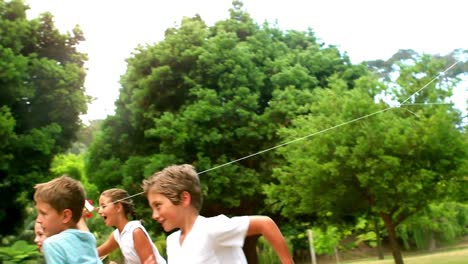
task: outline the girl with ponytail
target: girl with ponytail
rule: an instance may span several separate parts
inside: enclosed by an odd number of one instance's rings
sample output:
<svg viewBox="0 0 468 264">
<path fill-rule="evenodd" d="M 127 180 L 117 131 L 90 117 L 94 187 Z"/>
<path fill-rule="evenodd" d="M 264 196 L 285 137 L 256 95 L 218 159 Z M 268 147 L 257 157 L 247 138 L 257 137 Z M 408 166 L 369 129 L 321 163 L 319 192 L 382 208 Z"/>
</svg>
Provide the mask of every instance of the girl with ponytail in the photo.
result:
<svg viewBox="0 0 468 264">
<path fill-rule="evenodd" d="M 130 221 L 129 216 L 135 219 L 134 206 L 132 201 L 129 197 L 128 193 L 122 189 L 114 188 L 102 192 L 99 199 L 99 206 L 98 213 L 103 219 L 106 226 L 112 226 L 116 228 L 105 242 L 98 247 L 98 253 L 100 257 L 105 256 L 109 254 L 120 247 L 122 253 L 125 259 L 125 263 L 130 264 L 141 264 L 149 260 L 155 260 L 159 264 L 165 264 L 166 262 L 160 255 L 157 249 L 153 243 L 148 233 L 139 220 L 134 220 Z"/>
</svg>

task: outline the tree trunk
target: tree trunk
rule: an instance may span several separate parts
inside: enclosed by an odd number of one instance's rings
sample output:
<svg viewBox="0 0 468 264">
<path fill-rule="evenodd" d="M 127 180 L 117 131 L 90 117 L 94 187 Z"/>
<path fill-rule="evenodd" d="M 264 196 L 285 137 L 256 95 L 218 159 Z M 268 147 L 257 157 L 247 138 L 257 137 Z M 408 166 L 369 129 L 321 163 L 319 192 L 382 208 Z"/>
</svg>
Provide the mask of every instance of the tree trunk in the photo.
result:
<svg viewBox="0 0 468 264">
<path fill-rule="evenodd" d="M 429 251 L 433 251 L 437 248 L 436 243 L 435 237 L 434 236 L 434 232 L 431 231 L 431 234 L 429 240 Z"/>
<path fill-rule="evenodd" d="M 259 235 L 255 236 L 247 236 L 244 242 L 243 250 L 247 260 L 247 263 L 252 264 L 258 264 L 259 262 L 258 263 L 257 246 L 257 241 L 259 237 Z"/>
<path fill-rule="evenodd" d="M 394 223 L 392 219 L 391 215 L 384 213 L 380 213 L 381 216 L 384 222 L 389 236 L 389 240 L 395 264 L 404 264 L 401 252 L 396 236 L 396 231 Z"/>
<path fill-rule="evenodd" d="M 384 258 L 383 250 L 382 245 L 380 227 L 379 228 L 378 218 L 376 217 L 371 217 L 373 218 L 375 233 L 376 233 L 377 245 L 377 249 L 378 259 L 383 260 Z"/>
</svg>

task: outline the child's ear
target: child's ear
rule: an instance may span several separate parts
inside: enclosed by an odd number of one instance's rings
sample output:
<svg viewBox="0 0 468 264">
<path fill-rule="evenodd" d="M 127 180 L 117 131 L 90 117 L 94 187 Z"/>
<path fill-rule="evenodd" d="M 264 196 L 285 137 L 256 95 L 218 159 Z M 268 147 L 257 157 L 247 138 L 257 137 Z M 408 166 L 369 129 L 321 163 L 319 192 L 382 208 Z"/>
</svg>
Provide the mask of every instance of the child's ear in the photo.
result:
<svg viewBox="0 0 468 264">
<path fill-rule="evenodd" d="M 73 214 L 71 210 L 69 209 L 64 209 L 62 213 L 62 222 L 65 223 L 69 223 L 73 218 Z"/>
<path fill-rule="evenodd" d="M 181 200 L 181 204 L 183 205 L 190 206 L 191 204 L 191 196 L 189 192 L 185 191 L 183 191 L 180 196 Z"/>
<path fill-rule="evenodd" d="M 123 206 L 122 203 L 118 202 L 116 203 L 114 203 L 114 205 L 117 209 L 118 213 L 119 212 L 123 210 Z"/>
</svg>

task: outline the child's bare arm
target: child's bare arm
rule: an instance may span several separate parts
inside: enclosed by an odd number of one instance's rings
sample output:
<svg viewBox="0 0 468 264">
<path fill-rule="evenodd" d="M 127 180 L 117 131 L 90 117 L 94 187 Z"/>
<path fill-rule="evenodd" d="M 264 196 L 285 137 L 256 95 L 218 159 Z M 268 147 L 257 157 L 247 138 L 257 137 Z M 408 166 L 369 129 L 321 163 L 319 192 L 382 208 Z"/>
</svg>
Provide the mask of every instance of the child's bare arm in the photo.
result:
<svg viewBox="0 0 468 264">
<path fill-rule="evenodd" d="M 249 229 L 248 227 L 247 236 L 254 235 L 263 235 L 273 248 L 283 264 L 287 264 L 294 263 L 293 259 L 289 251 L 285 240 L 278 227 L 274 221 L 270 217 L 266 216 L 249 216 L 250 220 Z"/>
<path fill-rule="evenodd" d="M 82 216 L 77 224 L 77 229 L 81 230 L 82 231 L 88 231 L 88 232 L 90 231 L 86 223 L 85 219 L 88 212 L 86 209 L 83 209 L 83 211 Z"/>
<path fill-rule="evenodd" d="M 134 247 L 140 259 L 140 262 L 143 263 L 149 259 L 152 259 L 149 257 L 154 256 L 153 251 L 150 240 L 143 231 L 139 228 L 138 228 L 133 231 L 133 233 Z"/>
<path fill-rule="evenodd" d="M 100 258 L 109 254 L 118 248 L 119 248 L 119 246 L 117 242 L 114 238 L 113 234 L 111 233 L 108 239 L 101 245 L 97 248 L 98 254 Z"/>
</svg>

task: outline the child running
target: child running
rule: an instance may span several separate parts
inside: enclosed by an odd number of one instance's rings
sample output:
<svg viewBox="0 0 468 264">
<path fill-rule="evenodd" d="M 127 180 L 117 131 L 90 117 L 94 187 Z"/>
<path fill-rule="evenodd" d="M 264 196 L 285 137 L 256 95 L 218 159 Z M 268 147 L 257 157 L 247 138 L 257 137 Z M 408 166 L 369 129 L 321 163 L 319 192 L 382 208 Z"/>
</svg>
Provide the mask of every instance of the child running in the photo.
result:
<svg viewBox="0 0 468 264">
<path fill-rule="evenodd" d="M 38 215 L 36 221 L 42 228 L 43 234 L 47 238 L 43 241 L 42 246 L 45 259 L 48 264 L 62 263 L 75 264 L 91 264 L 102 263 L 97 254 L 95 237 L 88 231 L 77 230 L 77 223 L 81 220 L 85 199 L 85 192 L 83 187 L 80 182 L 67 176 L 62 176 L 45 183 L 36 184 L 34 198 Z"/>
<path fill-rule="evenodd" d="M 102 245 L 98 247 L 98 252 L 99 256 L 104 256 L 112 252 L 120 247 L 122 253 L 125 259 L 125 263 L 130 264 L 139 264 L 149 260 L 155 260 L 159 264 L 165 264 L 166 262 L 164 258 L 160 256 L 158 250 L 155 246 L 146 230 L 139 220 L 129 221 L 128 215 L 134 215 L 134 208 L 132 200 L 128 199 L 129 195 L 125 190 L 114 188 L 102 192 L 99 199 L 99 208 L 98 212 L 104 220 L 106 226 L 114 226 L 116 229 Z"/>
<path fill-rule="evenodd" d="M 245 237 L 253 235 L 263 235 L 273 248 L 283 263 L 294 263 L 287 247 L 285 240 L 276 224 L 269 216 L 244 216 L 228 218 L 224 215 L 213 217 L 204 217 L 199 214 L 202 204 L 202 193 L 198 175 L 193 166 L 187 164 L 170 166 L 161 171 L 155 173 L 150 179 L 143 181 L 143 188 L 153 212 L 152 218 L 160 223 L 166 233 L 175 229 L 181 229 L 168 236 L 167 241 L 168 264 L 197 263 L 248 263 L 242 250 Z"/>
</svg>

